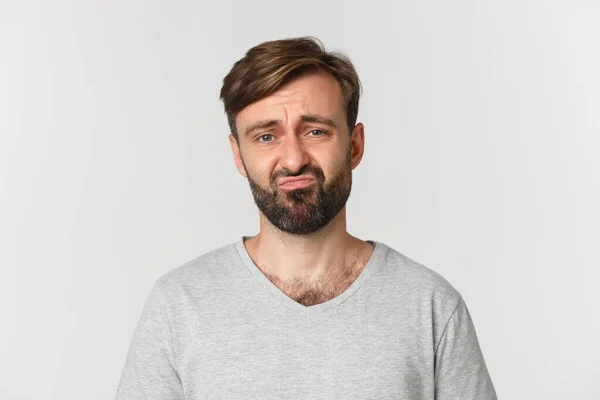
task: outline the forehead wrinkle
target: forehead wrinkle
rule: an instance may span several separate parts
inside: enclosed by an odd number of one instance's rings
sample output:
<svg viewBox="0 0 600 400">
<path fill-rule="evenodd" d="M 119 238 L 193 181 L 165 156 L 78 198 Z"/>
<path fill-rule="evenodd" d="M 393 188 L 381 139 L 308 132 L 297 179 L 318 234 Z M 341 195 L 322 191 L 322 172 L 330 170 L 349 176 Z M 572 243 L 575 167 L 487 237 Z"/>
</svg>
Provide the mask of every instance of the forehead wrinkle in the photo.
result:
<svg viewBox="0 0 600 400">
<path fill-rule="evenodd" d="M 313 79 L 305 85 L 292 82 L 276 91 L 259 103 L 254 105 L 249 106 L 250 115 L 255 114 L 252 120 L 273 121 L 278 121 L 277 125 L 282 126 L 287 126 L 303 123 L 302 115 L 310 115 L 312 114 L 332 119 L 336 121 L 339 127 L 343 126 L 344 116 L 336 110 L 332 109 L 334 103 L 341 99 L 342 109 L 345 104 L 340 96 L 338 96 L 339 86 L 337 82 L 332 82 L 330 77 L 325 82 L 320 76 L 318 80 Z M 291 120 L 296 116 L 299 120 Z"/>
<path fill-rule="evenodd" d="M 301 112 L 297 113 L 302 115 L 302 112 L 308 110 L 306 106 L 306 94 L 298 91 L 287 90 L 282 93 L 280 92 L 274 95 L 273 103 L 267 105 L 268 108 L 275 107 L 281 108 L 282 114 L 280 119 L 278 114 L 277 119 L 281 120 L 281 125 L 284 126 L 291 122 L 291 118 L 292 110 L 297 109 Z M 293 98 L 295 97 L 301 97 L 299 98 Z"/>
</svg>

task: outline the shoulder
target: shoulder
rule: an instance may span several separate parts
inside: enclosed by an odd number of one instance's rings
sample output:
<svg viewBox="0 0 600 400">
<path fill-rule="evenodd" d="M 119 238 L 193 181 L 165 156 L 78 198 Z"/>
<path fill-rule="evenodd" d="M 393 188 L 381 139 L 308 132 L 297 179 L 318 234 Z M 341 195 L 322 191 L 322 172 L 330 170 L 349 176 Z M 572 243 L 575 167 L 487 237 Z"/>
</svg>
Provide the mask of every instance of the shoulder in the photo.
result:
<svg viewBox="0 0 600 400">
<path fill-rule="evenodd" d="M 205 288 L 213 288 L 222 284 L 226 284 L 231 277 L 235 267 L 240 262 L 235 243 L 231 243 L 205 253 L 170 270 L 157 278 L 155 285 L 166 297 L 171 297 L 183 291 L 195 290 Z"/>
<path fill-rule="evenodd" d="M 433 309 L 446 316 L 453 311 L 462 299 L 460 292 L 443 276 L 431 268 L 411 258 L 389 246 L 382 244 L 385 251 L 377 269 L 380 284 L 387 284 L 392 286 L 388 292 L 395 293 L 404 300 L 423 305 L 427 304 Z"/>
</svg>

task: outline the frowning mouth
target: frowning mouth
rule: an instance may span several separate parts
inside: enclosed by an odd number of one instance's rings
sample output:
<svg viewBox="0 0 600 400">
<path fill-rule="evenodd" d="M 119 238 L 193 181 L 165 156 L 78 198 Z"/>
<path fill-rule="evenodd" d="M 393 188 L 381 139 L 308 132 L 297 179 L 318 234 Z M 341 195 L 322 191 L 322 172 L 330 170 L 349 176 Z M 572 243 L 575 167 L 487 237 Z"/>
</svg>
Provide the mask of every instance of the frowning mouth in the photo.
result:
<svg viewBox="0 0 600 400">
<path fill-rule="evenodd" d="M 285 189 L 297 189 L 307 187 L 315 183 L 316 181 L 315 179 L 309 176 L 305 175 L 300 175 L 302 176 L 284 178 L 279 181 L 278 186 Z"/>
</svg>

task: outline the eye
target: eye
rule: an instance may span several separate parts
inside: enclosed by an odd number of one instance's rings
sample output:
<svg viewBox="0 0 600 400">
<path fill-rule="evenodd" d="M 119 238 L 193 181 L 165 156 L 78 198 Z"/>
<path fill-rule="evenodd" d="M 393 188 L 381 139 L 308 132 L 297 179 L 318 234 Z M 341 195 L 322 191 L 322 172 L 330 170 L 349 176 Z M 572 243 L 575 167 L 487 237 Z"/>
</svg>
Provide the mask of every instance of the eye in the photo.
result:
<svg viewBox="0 0 600 400">
<path fill-rule="evenodd" d="M 258 142 L 262 143 L 266 143 L 272 141 L 272 139 L 273 135 L 269 134 L 266 134 L 259 136 L 257 139 Z M 267 138 L 272 138 L 269 140 L 260 140 L 266 137 Z"/>
<path fill-rule="evenodd" d="M 314 135 L 312 136 L 317 136 L 317 137 L 321 136 L 325 136 L 326 134 L 326 132 L 321 130 L 313 130 L 308 133 L 310 134 L 315 133 L 315 132 L 320 134 Z"/>
</svg>

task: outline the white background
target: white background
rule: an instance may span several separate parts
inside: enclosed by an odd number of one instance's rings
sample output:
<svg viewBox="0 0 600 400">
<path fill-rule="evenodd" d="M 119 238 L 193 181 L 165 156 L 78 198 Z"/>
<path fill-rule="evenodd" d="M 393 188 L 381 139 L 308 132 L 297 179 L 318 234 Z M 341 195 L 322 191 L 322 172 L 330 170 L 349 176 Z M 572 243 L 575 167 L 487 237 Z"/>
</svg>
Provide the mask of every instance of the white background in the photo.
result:
<svg viewBox="0 0 600 400">
<path fill-rule="evenodd" d="M 504 399 L 598 399 L 600 244 L 600 1 L 312 1 L 296 2 L 266 1 L 76 1 L 2 1 L 0 5 L 0 399 L 100 400 L 114 397 L 132 334 L 150 287 L 160 275 L 208 251 L 258 231 L 258 215 L 247 183 L 236 171 L 227 141 L 227 122 L 218 96 L 222 78 L 247 49 L 263 41 L 301 35 L 315 35 L 331 50 L 343 50 L 353 59 L 364 86 L 359 118 L 366 126 L 366 154 L 354 174 L 354 187 L 348 206 L 348 230 L 359 238 L 379 240 L 442 274 L 461 292 L 471 311 L 484 355 L 499 396 Z"/>
</svg>

